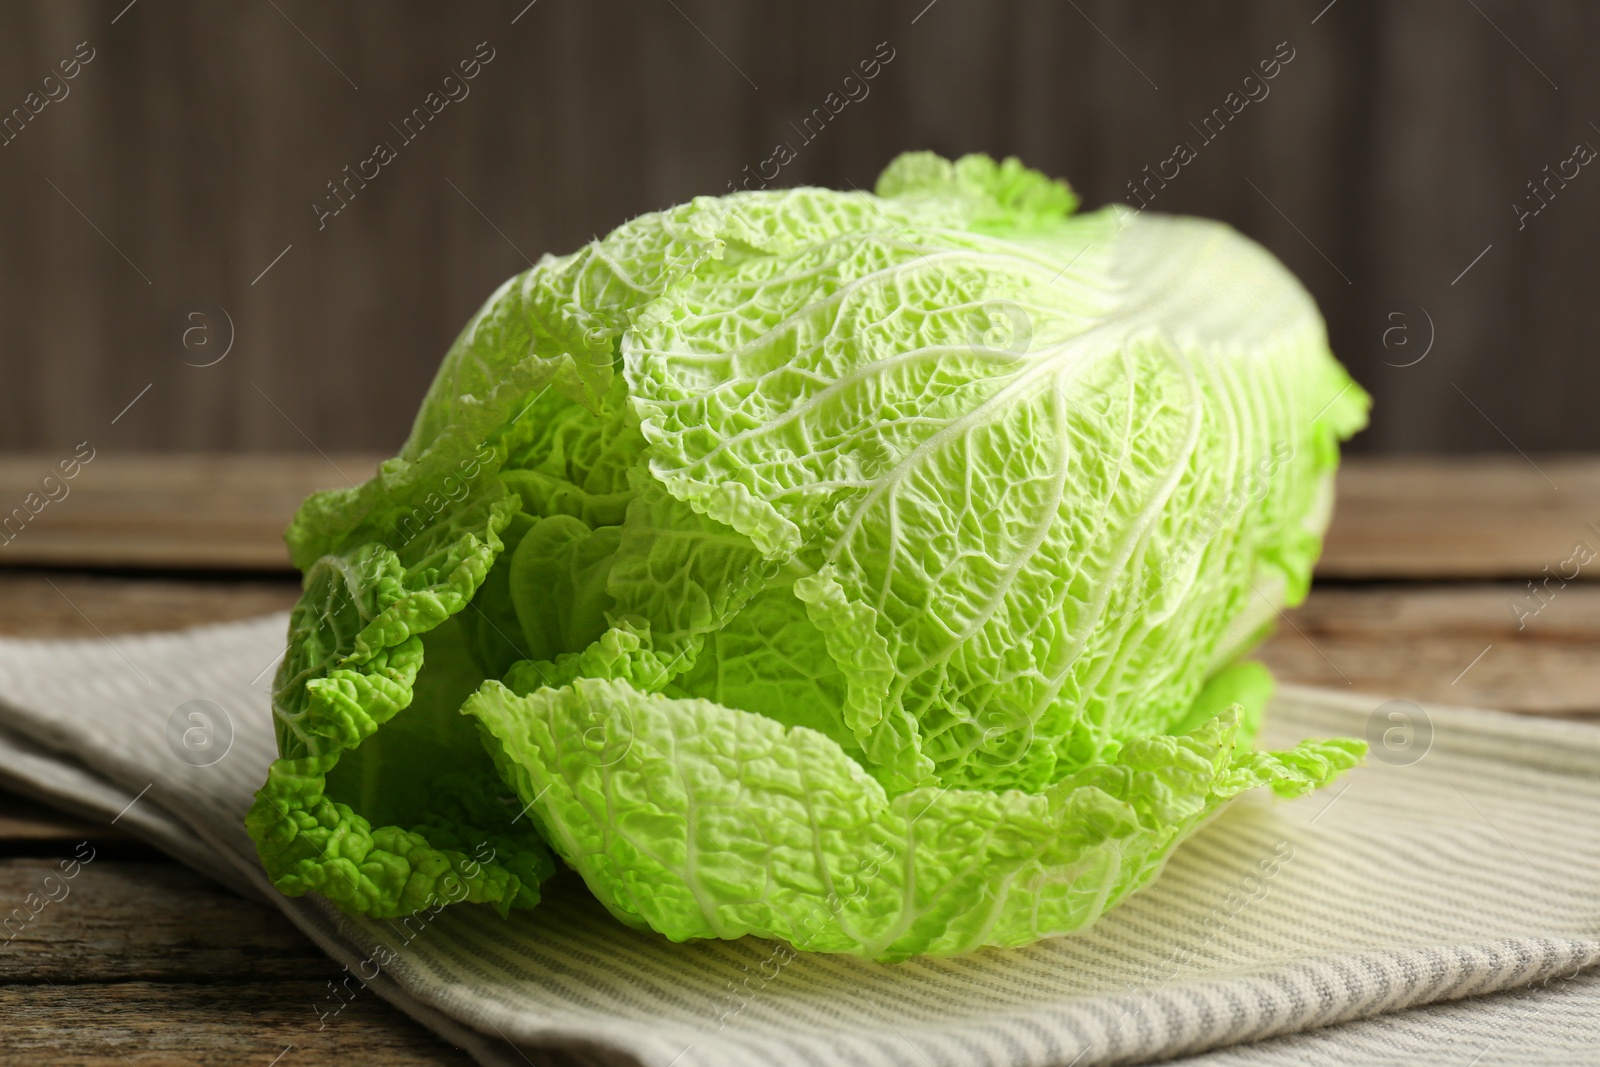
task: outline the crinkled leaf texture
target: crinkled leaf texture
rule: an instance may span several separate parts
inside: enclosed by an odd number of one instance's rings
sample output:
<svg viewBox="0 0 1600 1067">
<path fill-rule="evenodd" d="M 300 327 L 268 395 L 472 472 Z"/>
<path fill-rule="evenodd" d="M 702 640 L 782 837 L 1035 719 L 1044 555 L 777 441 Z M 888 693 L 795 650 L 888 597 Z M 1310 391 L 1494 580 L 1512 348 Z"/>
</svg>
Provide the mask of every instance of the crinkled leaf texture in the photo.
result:
<svg viewBox="0 0 1600 1067">
<path fill-rule="evenodd" d="M 1311 741 L 1275 754 L 1251 746 L 1271 677 L 1240 657 L 1307 587 L 1329 511 L 1339 441 L 1363 425 L 1368 401 L 1329 353 L 1323 324 L 1307 294 L 1269 254 L 1220 224 L 1109 209 L 1077 217 L 1071 190 L 1012 161 L 910 154 L 888 167 L 874 194 L 808 188 L 707 198 L 634 220 L 569 257 L 548 258 L 495 293 L 448 354 L 403 451 L 364 486 L 308 499 L 287 536 L 307 583 L 274 691 L 281 752 L 248 823 L 272 878 L 287 893 L 315 890 L 367 915 L 396 915 L 447 899 L 526 908 L 562 857 L 619 918 L 677 938 L 758 934 L 810 949 L 890 959 L 1018 944 L 1079 928 L 1154 875 L 1177 842 L 1236 793 L 1265 785 L 1288 796 L 1319 786 L 1361 758 L 1359 741 Z"/>
<path fill-rule="evenodd" d="M 542 797 L 536 811 L 550 841 L 618 918 L 674 937 L 778 937 L 803 950 L 853 953 L 890 961 L 917 954 L 952 955 L 986 945 L 1014 946 L 1081 928 L 1155 875 L 1173 844 L 1238 792 L 1268 784 L 1283 796 L 1303 793 L 1359 760 L 1359 741 L 1312 742 L 1286 753 L 1234 752 L 1238 710 L 1232 707 L 1188 734 L 1130 741 L 1114 763 L 1091 764 L 1035 793 L 927 786 L 892 796 L 836 743 L 817 731 L 708 701 L 641 693 L 623 682 L 583 679 L 561 689 L 542 688 L 523 698 L 492 682 L 468 702 L 494 738 L 498 765 L 522 795 Z M 594 744 L 597 735 L 616 738 L 610 746 Z"/>
</svg>

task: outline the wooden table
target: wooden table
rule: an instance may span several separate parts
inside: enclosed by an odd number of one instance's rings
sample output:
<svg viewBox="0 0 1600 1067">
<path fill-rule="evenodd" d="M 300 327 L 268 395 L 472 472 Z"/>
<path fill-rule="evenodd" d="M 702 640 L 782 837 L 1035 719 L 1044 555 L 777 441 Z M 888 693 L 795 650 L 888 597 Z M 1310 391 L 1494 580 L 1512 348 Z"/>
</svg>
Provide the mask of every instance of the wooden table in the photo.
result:
<svg viewBox="0 0 1600 1067">
<path fill-rule="evenodd" d="M 1550 577 L 1535 596 L 1527 582 L 1572 569 L 1576 544 L 1600 554 L 1600 460 L 1537 458 L 1538 467 L 1516 456 L 1476 460 L 1348 461 L 1340 475 L 1340 502 L 1315 591 L 1260 652 L 1281 679 L 1442 702 L 1495 708 L 1600 721 L 1600 555 L 1568 582 Z M 47 908 L 0 956 L 0 1061 L 110 1065 L 179 1063 L 293 1065 L 318 1063 L 466 1064 L 467 1058 L 367 993 L 321 1030 L 313 1006 L 338 969 L 273 910 L 240 899 L 124 835 L 0 793 L 0 900 L 21 900 L 79 841 L 91 841 L 99 857 L 74 880 L 70 906 Z M 291 510 L 305 492 L 367 477 L 376 457 L 98 457 L 0 551 L 0 634 L 36 637 L 111 634 L 241 618 L 291 606 L 299 589 L 278 538 Z M 23 500 L 56 457 L 0 459 L 0 504 Z"/>
</svg>

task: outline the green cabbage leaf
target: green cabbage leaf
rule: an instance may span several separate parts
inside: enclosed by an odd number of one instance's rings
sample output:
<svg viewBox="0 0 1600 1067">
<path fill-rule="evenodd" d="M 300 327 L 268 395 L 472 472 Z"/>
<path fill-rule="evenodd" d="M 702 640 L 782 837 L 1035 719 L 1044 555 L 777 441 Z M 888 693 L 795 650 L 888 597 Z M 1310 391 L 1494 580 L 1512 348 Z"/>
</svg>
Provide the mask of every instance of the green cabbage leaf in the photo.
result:
<svg viewBox="0 0 1600 1067">
<path fill-rule="evenodd" d="M 805 188 L 707 197 L 632 221 L 570 256 L 547 258 L 494 293 L 448 353 L 402 451 L 364 485 L 309 498 L 286 536 L 306 580 L 273 695 L 280 751 L 246 823 L 276 886 L 291 895 L 315 890 L 354 912 L 389 918 L 444 901 L 528 908 L 562 860 L 620 920 L 678 939 L 759 935 L 811 950 L 889 959 L 1016 945 L 1078 929 L 1151 880 L 1183 837 L 1245 789 L 1302 795 L 1361 760 L 1359 740 L 1310 740 L 1276 753 L 1253 747 L 1272 679 L 1244 655 L 1307 590 L 1331 506 L 1339 442 L 1364 425 L 1368 400 L 1334 359 L 1312 299 L 1267 252 L 1221 224 L 1110 208 L 1080 215 L 1071 189 L 1015 162 L 902 155 L 869 193 Z"/>
</svg>

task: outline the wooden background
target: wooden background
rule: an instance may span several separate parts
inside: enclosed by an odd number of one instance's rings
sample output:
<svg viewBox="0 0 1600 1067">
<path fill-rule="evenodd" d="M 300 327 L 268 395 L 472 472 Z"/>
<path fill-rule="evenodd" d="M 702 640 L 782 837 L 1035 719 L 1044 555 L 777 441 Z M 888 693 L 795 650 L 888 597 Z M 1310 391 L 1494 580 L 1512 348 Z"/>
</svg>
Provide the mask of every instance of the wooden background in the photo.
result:
<svg viewBox="0 0 1600 1067">
<path fill-rule="evenodd" d="M 95 51 L 62 100 L 46 105 L 0 153 L 0 450 L 55 451 L 87 439 L 104 450 L 393 450 L 452 335 L 495 284 L 545 251 L 563 252 L 634 214 L 716 191 L 757 162 L 883 41 L 895 57 L 778 180 L 862 187 L 902 148 L 1011 153 L 1075 183 L 1090 206 L 1126 195 L 1125 183 L 1156 163 L 1283 41 L 1295 56 L 1269 87 L 1161 193 L 1153 207 L 1223 217 L 1267 244 L 1297 272 L 1325 307 L 1337 351 L 1379 400 L 1375 424 L 1356 447 L 1372 451 L 1582 450 L 1600 447 L 1600 426 L 1590 412 L 1600 369 L 1590 350 L 1600 175 L 1584 170 L 1520 231 L 1512 202 L 1581 140 L 1600 145 L 1600 75 L 1592 58 L 1600 32 L 1600 6 L 1586 0 L 1334 0 L 1184 3 L 1134 1 L 737 4 L 720 0 L 499 0 L 464 4 L 55 0 L 0 6 L 0 115 L 19 105 L 83 40 Z M 465 99 L 451 105 L 321 232 L 310 204 L 345 165 L 353 165 L 482 41 L 494 52 Z M 184 315 L 206 303 L 226 310 L 234 340 L 224 360 L 204 368 L 230 332 L 220 315 L 184 349 Z"/>
</svg>

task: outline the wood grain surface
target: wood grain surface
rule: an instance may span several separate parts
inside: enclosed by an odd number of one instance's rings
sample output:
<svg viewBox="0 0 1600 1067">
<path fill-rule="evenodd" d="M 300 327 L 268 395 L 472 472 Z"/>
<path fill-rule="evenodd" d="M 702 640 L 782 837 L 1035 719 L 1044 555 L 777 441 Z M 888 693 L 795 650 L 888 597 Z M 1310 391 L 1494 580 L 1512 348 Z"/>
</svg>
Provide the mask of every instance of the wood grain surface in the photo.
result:
<svg viewBox="0 0 1600 1067">
<path fill-rule="evenodd" d="M 0 1012 L 6 1020 L 0 1062 L 21 1065 L 49 1064 L 55 1067 L 235 1067 L 241 1063 L 267 1067 L 389 1065 L 396 1067 L 469 1067 L 474 1061 L 374 997 L 359 998 L 320 1031 L 311 1005 L 328 995 L 323 978 L 260 983 L 247 979 L 230 982 L 189 982 L 135 981 L 0 986 Z"/>
<path fill-rule="evenodd" d="M 28 799 L 0 792 L 0 841 L 0 856 L 7 854 L 4 850 L 60 849 L 93 837 L 96 842 L 122 844 L 132 840 L 112 827 L 99 826 Z"/>
<path fill-rule="evenodd" d="M 122 456 L 96 453 L 70 480 L 62 476 L 59 457 L 48 454 L 0 457 L 0 501 L 8 509 L 0 514 L 0 566 L 127 567 L 181 570 L 286 570 L 290 567 L 282 535 L 297 506 L 310 492 L 359 484 L 372 476 L 381 457 L 369 455 Z"/>
<path fill-rule="evenodd" d="M 1537 616 L 1517 616 L 1509 604 L 1526 602 L 1526 586 L 1512 583 L 1463 583 L 1456 585 L 1337 587 L 1315 588 L 1301 608 L 1285 613 L 1283 623 L 1257 653 L 1281 680 L 1412 699 L 1600 721 L 1600 588 L 1574 585 L 1554 596 Z"/>
<path fill-rule="evenodd" d="M 310 492 L 356 484 L 370 477 L 382 457 L 373 454 L 233 456 L 103 455 L 82 468 L 60 501 L 45 503 L 14 531 L 0 532 L 0 566 L 287 573 L 291 571 L 282 535 L 297 506 Z M 1591 457 L 1509 457 L 1465 459 L 1346 459 L 1339 472 L 1337 505 L 1317 573 L 1323 579 L 1370 580 L 1543 578 L 1545 566 L 1557 572 L 1579 541 L 1600 553 L 1600 461 Z M 21 504 L 56 460 L 46 453 L 0 458 L 0 500 Z M 1581 581 L 1600 576 L 1599 563 L 1577 570 Z"/>
<path fill-rule="evenodd" d="M 1590 580 L 1600 574 L 1600 558 L 1591 566 L 1561 568 L 1580 541 L 1600 557 L 1600 463 L 1587 457 L 1512 457 L 1367 459 L 1353 456 L 1340 466 L 1336 506 L 1317 577 L 1345 579 L 1544 578 L 1545 569 Z"/>
<path fill-rule="evenodd" d="M 56 896 L 8 942 L 0 957 L 0 985 L 19 982 L 55 983 L 145 981 L 153 982 L 272 981 L 340 975 L 340 969 L 296 931 L 258 905 L 245 904 L 185 868 L 169 863 L 104 862 L 90 843 L 78 855 L 92 857 L 75 868 L 75 876 L 63 882 L 58 859 L 29 857 L 0 860 L 0 900 L 21 900 L 47 883 Z"/>
<path fill-rule="evenodd" d="M 336 1003 L 328 984 L 344 979 L 339 967 L 276 913 L 247 901 L 170 861 L 120 861 L 104 854 L 106 831 L 61 819 L 61 829 L 74 843 L 35 856 L 0 858 L 0 900 L 17 905 L 47 884 L 55 897 L 0 948 L 0 1062 L 11 1064 L 285 1064 L 466 1065 L 472 1061 L 365 990 Z M 59 878 L 63 857 L 93 855 L 65 882 Z M 0 805 L 18 802 L 0 794 Z"/>
</svg>

